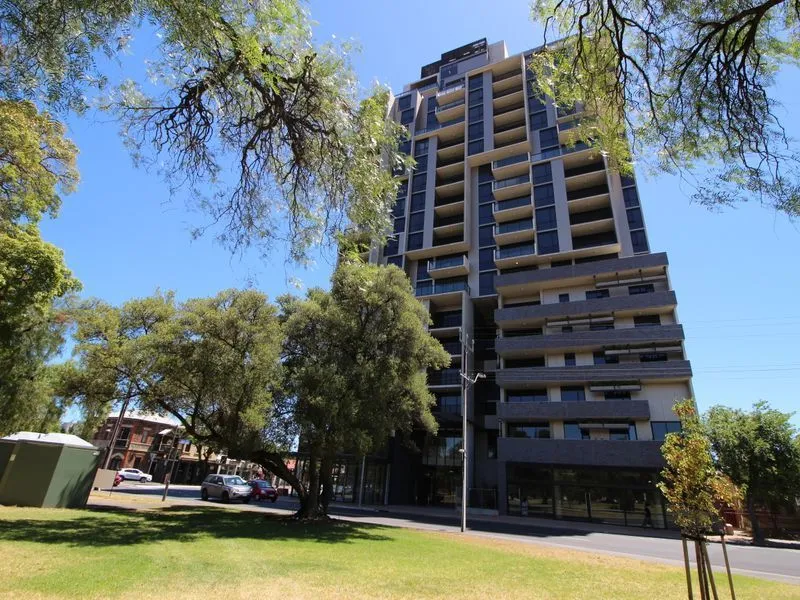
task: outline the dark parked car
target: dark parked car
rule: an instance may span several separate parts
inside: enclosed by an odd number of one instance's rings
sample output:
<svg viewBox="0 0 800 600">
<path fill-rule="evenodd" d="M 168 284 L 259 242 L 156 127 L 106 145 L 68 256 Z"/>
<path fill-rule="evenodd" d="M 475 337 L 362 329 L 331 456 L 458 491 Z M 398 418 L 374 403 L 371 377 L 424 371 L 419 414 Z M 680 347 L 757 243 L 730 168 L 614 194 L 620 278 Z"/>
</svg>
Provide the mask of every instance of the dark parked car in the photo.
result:
<svg viewBox="0 0 800 600">
<path fill-rule="evenodd" d="M 262 480 L 252 480 L 248 483 L 252 489 L 252 498 L 256 500 L 269 500 L 274 503 L 278 498 L 278 494 L 276 490 L 268 481 Z"/>
<path fill-rule="evenodd" d="M 246 503 L 250 502 L 252 489 L 241 477 L 233 475 L 216 475 L 212 474 L 207 476 L 201 485 L 201 497 L 204 501 L 210 498 L 219 498 L 226 503 L 232 500 L 239 499 Z"/>
</svg>

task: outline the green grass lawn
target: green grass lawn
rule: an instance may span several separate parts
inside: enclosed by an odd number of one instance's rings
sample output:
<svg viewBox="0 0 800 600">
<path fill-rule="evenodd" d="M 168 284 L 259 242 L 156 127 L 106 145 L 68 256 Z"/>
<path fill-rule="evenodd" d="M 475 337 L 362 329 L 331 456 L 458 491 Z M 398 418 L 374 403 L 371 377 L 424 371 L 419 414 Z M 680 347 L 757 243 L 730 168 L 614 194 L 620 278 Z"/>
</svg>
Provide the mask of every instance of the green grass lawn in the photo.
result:
<svg viewBox="0 0 800 600">
<path fill-rule="evenodd" d="M 653 599 L 685 598 L 684 572 L 677 568 L 619 558 L 518 543 L 489 541 L 483 538 L 432 533 L 348 523 L 301 524 L 258 513 L 211 508 L 173 507 L 146 511 L 104 510 L 80 511 L 15 508 L 0 508 L 0 598 L 164 598 L 235 598 L 363 598 L 532 598 Z M 738 599 L 800 598 L 800 587 L 736 576 Z"/>
</svg>

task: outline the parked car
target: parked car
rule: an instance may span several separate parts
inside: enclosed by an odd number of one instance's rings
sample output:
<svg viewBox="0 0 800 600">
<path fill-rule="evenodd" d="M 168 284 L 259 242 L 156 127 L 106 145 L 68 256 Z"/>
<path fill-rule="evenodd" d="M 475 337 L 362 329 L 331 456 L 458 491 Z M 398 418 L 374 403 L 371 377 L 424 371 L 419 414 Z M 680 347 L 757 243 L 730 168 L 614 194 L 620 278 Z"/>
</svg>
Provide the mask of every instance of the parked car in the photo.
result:
<svg viewBox="0 0 800 600">
<path fill-rule="evenodd" d="M 118 471 L 115 475 L 113 483 L 113 487 L 117 487 L 124 479 L 121 474 Z"/>
<path fill-rule="evenodd" d="M 252 490 L 252 494 L 251 497 L 256 500 L 269 500 L 273 503 L 277 501 L 278 497 L 277 491 L 268 481 L 257 479 L 248 482 Z"/>
<path fill-rule="evenodd" d="M 152 475 L 145 473 L 138 469 L 132 468 L 119 469 L 118 474 L 125 480 L 130 480 L 139 481 L 143 483 L 152 482 Z"/>
<path fill-rule="evenodd" d="M 241 477 L 233 475 L 217 475 L 213 474 L 207 476 L 201 485 L 201 497 L 204 501 L 210 498 L 218 498 L 225 502 L 238 499 L 247 504 L 251 500 L 252 488 Z"/>
</svg>

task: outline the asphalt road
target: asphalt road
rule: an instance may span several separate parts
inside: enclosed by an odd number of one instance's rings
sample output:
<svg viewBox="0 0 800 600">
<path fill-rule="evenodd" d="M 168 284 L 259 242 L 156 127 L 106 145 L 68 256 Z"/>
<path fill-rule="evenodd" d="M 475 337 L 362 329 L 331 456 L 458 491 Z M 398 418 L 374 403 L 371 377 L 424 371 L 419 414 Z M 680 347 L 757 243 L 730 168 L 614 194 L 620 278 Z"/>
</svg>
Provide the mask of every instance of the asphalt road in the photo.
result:
<svg viewBox="0 0 800 600">
<path fill-rule="evenodd" d="M 502 520 L 469 518 L 469 534 L 483 537 L 602 553 L 683 566 L 681 542 L 675 537 L 661 533 L 655 536 L 632 529 L 615 528 L 620 532 L 600 532 L 570 524 L 569 528 L 555 524 L 551 526 L 535 523 L 526 523 L 524 519 Z M 741 574 L 793 583 L 800 585 L 800 549 L 766 548 L 728 544 L 728 552 L 732 570 Z M 388 526 L 434 531 L 460 532 L 458 513 L 439 516 L 403 513 L 402 508 L 383 510 L 335 507 L 331 508 L 330 513 L 344 520 Z M 248 504 L 234 503 L 220 506 L 235 510 L 279 512 L 283 513 L 296 510 L 298 504 L 294 499 L 282 497 L 275 503 Z M 169 497 L 171 502 L 189 505 L 200 504 L 199 486 L 170 486 Z M 163 486 L 158 484 L 144 484 L 125 482 L 113 492 L 119 498 L 122 494 L 159 495 L 163 494 Z M 709 555 L 714 568 L 724 570 L 724 560 L 721 545 L 713 542 L 709 547 Z"/>
</svg>

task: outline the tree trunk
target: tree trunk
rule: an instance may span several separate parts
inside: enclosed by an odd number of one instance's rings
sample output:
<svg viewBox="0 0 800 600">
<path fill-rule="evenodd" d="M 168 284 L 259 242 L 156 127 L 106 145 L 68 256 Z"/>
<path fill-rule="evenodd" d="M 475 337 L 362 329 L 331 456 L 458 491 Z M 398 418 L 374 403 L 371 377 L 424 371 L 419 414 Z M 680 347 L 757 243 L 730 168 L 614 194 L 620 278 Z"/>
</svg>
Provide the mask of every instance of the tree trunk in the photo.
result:
<svg viewBox="0 0 800 600">
<path fill-rule="evenodd" d="M 752 536 L 753 544 L 758 545 L 764 545 L 765 541 L 764 534 L 760 526 L 756 513 L 754 500 L 749 493 L 747 496 L 747 503 L 748 515 L 751 522 Z"/>
<path fill-rule="evenodd" d="M 307 488 L 301 480 L 293 471 L 286 466 L 283 455 L 276 453 L 264 451 L 256 451 L 251 456 L 251 460 L 259 464 L 267 471 L 284 480 L 289 483 L 296 492 L 300 503 L 300 508 L 295 516 L 298 518 L 314 518 L 310 515 L 316 516 L 316 502 L 313 507 L 310 504 L 310 490 L 314 488 L 312 484 Z M 310 475 L 316 469 L 310 468 Z"/>
<path fill-rule="evenodd" d="M 320 471 L 320 478 L 322 485 L 321 510 L 323 514 L 327 515 L 329 504 L 333 496 L 332 468 L 333 464 L 333 460 L 331 456 L 326 456 L 321 460 Z"/>
</svg>

